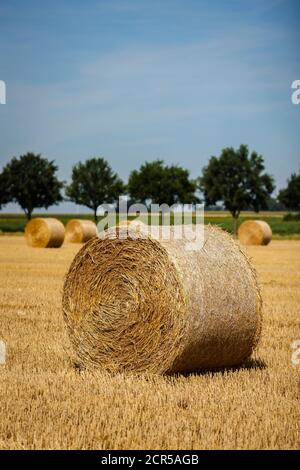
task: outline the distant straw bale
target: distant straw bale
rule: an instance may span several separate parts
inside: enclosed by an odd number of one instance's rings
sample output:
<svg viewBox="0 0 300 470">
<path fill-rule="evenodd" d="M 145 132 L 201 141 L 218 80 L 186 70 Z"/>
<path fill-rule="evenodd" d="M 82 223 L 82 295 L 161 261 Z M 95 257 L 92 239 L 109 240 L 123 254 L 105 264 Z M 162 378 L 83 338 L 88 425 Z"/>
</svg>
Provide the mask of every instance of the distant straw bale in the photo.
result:
<svg viewBox="0 0 300 470">
<path fill-rule="evenodd" d="M 65 236 L 66 241 L 73 243 L 84 243 L 97 235 L 97 229 L 96 225 L 93 221 L 87 220 L 76 219 L 72 219 L 67 223 L 66 228 L 66 238 Z"/>
<path fill-rule="evenodd" d="M 58 219 L 52 218 L 34 218 L 27 223 L 25 230 L 25 237 L 28 244 L 33 247 L 47 248 L 54 247 L 60 247 L 64 240 L 65 234 L 65 230 L 64 226 Z"/>
<path fill-rule="evenodd" d="M 249 220 L 242 223 L 239 228 L 238 233 L 238 237 L 241 243 L 245 245 L 265 245 L 269 244 L 272 238 L 272 232 L 271 228 L 267 222 L 260 220 Z"/>
</svg>

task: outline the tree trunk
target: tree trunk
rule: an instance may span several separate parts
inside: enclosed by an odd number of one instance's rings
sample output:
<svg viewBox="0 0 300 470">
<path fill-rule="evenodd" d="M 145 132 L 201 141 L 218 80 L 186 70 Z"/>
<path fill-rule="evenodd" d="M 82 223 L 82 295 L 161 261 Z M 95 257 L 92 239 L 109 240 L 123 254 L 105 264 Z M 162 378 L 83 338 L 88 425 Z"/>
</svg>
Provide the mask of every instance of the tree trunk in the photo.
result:
<svg viewBox="0 0 300 470">
<path fill-rule="evenodd" d="M 234 214 L 233 217 L 233 232 L 234 238 L 237 238 L 238 224 L 238 222 L 239 214 Z"/>
<path fill-rule="evenodd" d="M 32 212 L 32 211 L 24 209 L 25 215 L 28 221 L 31 220 Z"/>
<path fill-rule="evenodd" d="M 94 208 L 94 220 L 97 225 L 97 208 Z"/>
</svg>

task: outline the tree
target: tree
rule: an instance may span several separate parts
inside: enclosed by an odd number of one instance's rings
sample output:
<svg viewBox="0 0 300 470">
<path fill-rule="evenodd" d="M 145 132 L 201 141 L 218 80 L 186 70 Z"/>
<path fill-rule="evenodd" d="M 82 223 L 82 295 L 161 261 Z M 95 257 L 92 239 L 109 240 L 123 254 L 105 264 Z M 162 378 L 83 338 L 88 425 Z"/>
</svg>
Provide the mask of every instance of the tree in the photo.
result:
<svg viewBox="0 0 300 470">
<path fill-rule="evenodd" d="M 289 209 L 299 211 L 300 209 L 300 171 L 297 176 L 297 173 L 293 173 L 287 183 L 287 187 L 279 192 L 278 198 L 279 202 L 283 204 Z"/>
<path fill-rule="evenodd" d="M 9 195 L 7 191 L 7 186 L 5 183 L 5 179 L 3 174 L 1 172 L 0 175 L 0 210 L 1 210 L 3 205 L 7 204 L 9 201 Z"/>
<path fill-rule="evenodd" d="M 157 160 L 153 162 L 147 162 L 141 166 L 139 170 L 132 171 L 129 177 L 127 189 L 132 199 L 136 202 L 146 203 L 150 198 L 152 203 L 161 204 L 167 204 L 170 206 L 177 203 L 187 204 L 197 202 L 198 200 L 195 195 L 197 183 L 189 179 L 189 171 L 177 165 L 166 166 L 162 160 Z"/>
<path fill-rule="evenodd" d="M 286 208 L 284 204 L 278 201 L 278 199 L 274 197 L 269 196 L 267 203 L 267 207 L 269 211 L 284 211 Z"/>
<path fill-rule="evenodd" d="M 98 206 L 104 203 L 111 203 L 115 202 L 124 190 L 124 184 L 119 178 L 117 174 L 113 172 L 107 161 L 102 158 L 92 158 L 83 163 L 80 162 L 72 168 L 72 181 L 66 188 L 66 195 L 70 201 L 86 206 L 93 210 L 95 222 L 98 219 L 96 214 Z"/>
<path fill-rule="evenodd" d="M 206 204 L 211 205 L 219 202 L 223 202 L 225 209 L 229 210 L 233 218 L 234 224 L 234 233 L 237 234 L 237 223 L 241 210 L 246 209 L 251 209 L 257 212 L 261 209 L 267 208 L 268 197 L 274 190 L 273 178 L 269 175 L 262 172 L 265 170 L 263 157 L 254 152 L 249 155 L 249 151 L 247 145 L 242 145 L 236 150 L 231 147 L 223 149 L 219 158 L 212 155 L 207 166 L 203 168 L 202 175 L 199 179 L 199 187 L 203 193 Z"/>
<path fill-rule="evenodd" d="M 28 153 L 17 158 L 13 157 L 11 160 L 3 169 L 1 176 L 2 193 L 4 193 L 4 202 L 14 202 L 18 203 L 24 212 L 28 220 L 31 219 L 32 213 L 35 208 L 47 208 L 52 205 L 56 204 L 63 200 L 61 193 L 63 185 L 56 177 L 57 167 L 54 162 L 42 157 L 40 154 Z"/>
</svg>

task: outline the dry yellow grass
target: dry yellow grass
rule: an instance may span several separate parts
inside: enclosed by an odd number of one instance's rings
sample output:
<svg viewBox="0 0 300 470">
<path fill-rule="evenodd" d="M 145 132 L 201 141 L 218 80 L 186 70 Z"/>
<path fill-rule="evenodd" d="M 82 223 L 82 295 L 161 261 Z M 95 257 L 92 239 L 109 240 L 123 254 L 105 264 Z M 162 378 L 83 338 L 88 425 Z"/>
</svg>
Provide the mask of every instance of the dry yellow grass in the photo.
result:
<svg viewBox="0 0 300 470">
<path fill-rule="evenodd" d="M 248 249 L 258 270 L 264 303 L 264 324 L 262 341 L 255 358 L 262 367 L 249 366 L 235 370 L 167 378 L 158 376 L 140 377 L 118 375 L 81 373 L 74 369 L 68 357 L 70 349 L 61 314 L 61 295 L 64 275 L 73 257 L 79 248 L 75 245 L 66 245 L 58 250 L 44 249 L 36 250 L 27 246 L 22 238 L 2 236 L 0 240 L 0 339 L 5 341 L 7 348 L 6 366 L 0 365 L 0 396 L 1 408 L 0 431 L 0 449 L 71 448 L 122 449 L 153 448 L 157 449 L 256 448 L 300 448 L 300 366 L 291 363 L 292 341 L 300 338 L 299 316 L 300 296 L 300 241 L 274 241 L 267 247 L 252 247 Z"/>
</svg>

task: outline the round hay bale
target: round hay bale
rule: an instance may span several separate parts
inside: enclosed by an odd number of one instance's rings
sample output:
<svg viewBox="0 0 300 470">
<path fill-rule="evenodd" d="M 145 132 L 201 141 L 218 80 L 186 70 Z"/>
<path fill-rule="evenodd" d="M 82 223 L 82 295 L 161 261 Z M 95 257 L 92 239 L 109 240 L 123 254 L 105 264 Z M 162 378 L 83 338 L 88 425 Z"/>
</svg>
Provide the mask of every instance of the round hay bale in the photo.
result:
<svg viewBox="0 0 300 470">
<path fill-rule="evenodd" d="M 272 232 L 271 228 L 267 222 L 259 220 L 250 220 L 243 222 L 240 226 L 238 230 L 238 237 L 241 243 L 245 245 L 265 245 L 269 244 L 272 238 Z"/>
<path fill-rule="evenodd" d="M 119 235 L 126 227 L 118 226 L 118 238 L 112 238 L 112 229 L 106 231 L 104 238 L 90 240 L 75 256 L 65 280 L 62 301 L 64 318 L 77 361 L 85 367 L 98 367 L 112 372 L 123 371 L 169 373 L 236 365 L 241 363 L 250 356 L 259 339 L 261 326 L 261 300 L 255 273 L 248 259 L 236 242 L 222 230 L 209 226 L 205 227 L 203 248 L 198 251 L 186 251 L 186 240 L 159 240 L 152 238 L 124 238 Z"/>
<path fill-rule="evenodd" d="M 97 229 L 96 225 L 93 221 L 87 220 L 76 219 L 72 219 L 67 223 L 66 228 L 66 235 L 65 237 L 66 241 L 73 243 L 84 243 L 97 235 Z"/>
<path fill-rule="evenodd" d="M 35 247 L 47 248 L 54 247 L 60 247 L 64 240 L 65 234 L 65 230 L 64 226 L 58 219 L 52 218 L 34 218 L 27 223 L 25 230 L 25 235 L 28 245 Z"/>
<path fill-rule="evenodd" d="M 148 229 L 148 225 L 141 221 L 137 220 L 122 220 L 124 221 L 120 221 L 116 227 L 116 229 L 119 227 L 127 227 L 127 234 L 130 234 L 134 236 L 133 234 L 140 235 L 146 231 L 147 234 Z M 125 231 L 126 233 L 126 228 Z"/>
</svg>

